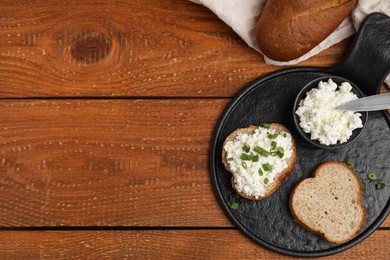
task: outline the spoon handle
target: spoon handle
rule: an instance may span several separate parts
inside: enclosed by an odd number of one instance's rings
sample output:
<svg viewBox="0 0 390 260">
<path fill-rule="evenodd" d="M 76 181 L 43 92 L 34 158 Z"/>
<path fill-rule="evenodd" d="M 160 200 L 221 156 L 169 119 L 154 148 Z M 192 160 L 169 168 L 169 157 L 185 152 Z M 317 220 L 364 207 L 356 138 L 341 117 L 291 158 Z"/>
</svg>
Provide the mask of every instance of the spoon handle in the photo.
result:
<svg viewBox="0 0 390 260">
<path fill-rule="evenodd" d="M 336 109 L 349 111 L 374 111 L 386 109 L 390 108 L 390 92 L 388 93 L 375 95 L 362 98 L 352 101 L 346 103 L 337 107 L 336 108 Z"/>
</svg>

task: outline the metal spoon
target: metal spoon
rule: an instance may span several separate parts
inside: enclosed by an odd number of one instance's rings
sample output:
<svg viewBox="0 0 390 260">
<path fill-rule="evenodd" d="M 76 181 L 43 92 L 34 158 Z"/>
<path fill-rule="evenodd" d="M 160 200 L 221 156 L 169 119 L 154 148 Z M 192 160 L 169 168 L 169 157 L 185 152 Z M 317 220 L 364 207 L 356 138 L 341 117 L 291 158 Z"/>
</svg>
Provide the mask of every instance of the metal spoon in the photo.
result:
<svg viewBox="0 0 390 260">
<path fill-rule="evenodd" d="M 339 110 L 354 111 L 375 111 L 379 110 L 388 109 L 390 108 L 390 93 L 384 93 L 386 94 L 382 94 L 374 95 L 362 98 L 345 103 L 337 107 L 335 108 Z"/>
</svg>

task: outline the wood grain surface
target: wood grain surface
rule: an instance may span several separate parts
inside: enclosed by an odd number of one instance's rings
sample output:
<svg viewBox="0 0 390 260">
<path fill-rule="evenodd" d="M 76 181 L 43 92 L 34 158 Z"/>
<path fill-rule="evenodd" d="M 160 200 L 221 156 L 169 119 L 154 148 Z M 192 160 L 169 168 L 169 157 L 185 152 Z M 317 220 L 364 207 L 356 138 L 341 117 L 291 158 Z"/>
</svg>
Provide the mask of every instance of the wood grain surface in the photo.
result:
<svg viewBox="0 0 390 260">
<path fill-rule="evenodd" d="M 0 233 L 0 251 L 5 258 L 22 257 L 26 259 L 42 258 L 47 259 L 125 259 L 232 259 L 294 259 L 265 249 L 251 241 L 236 230 L 174 230 L 156 231 L 144 230 L 142 231 L 66 231 L 60 232 L 56 231 L 36 232 L 5 231 Z M 388 238 L 387 231 L 379 230 L 367 238 L 364 242 L 348 250 L 335 255 L 321 258 L 322 259 L 343 259 L 347 260 L 354 259 L 367 259 L 386 260 L 390 254 L 390 249 L 384 241 Z"/>
<path fill-rule="evenodd" d="M 223 213 L 213 193 L 208 167 L 209 148 L 214 128 L 224 108 L 244 86 L 259 77 L 282 68 L 265 64 L 261 55 L 247 46 L 234 32 L 209 10 L 186 0 L 97 0 L 60 1 L 54 0 L 1 0 L 0 5 L 0 259 L 159 259 L 163 258 L 176 259 L 287 259 L 252 242 L 235 228 Z M 390 217 L 380 228 L 358 246 L 336 255 L 339 259 L 385 259 L 390 253 L 387 243 L 390 237 Z M 333 66 L 341 61 L 352 42 L 351 37 L 298 65 L 321 66 Z"/>
<path fill-rule="evenodd" d="M 102 100 L 92 101 L 79 100 L 29 101 L 0 101 L 1 126 L 0 161 L 0 226 L 111 225 L 208 226 L 223 226 L 229 224 L 217 204 L 213 194 L 208 171 L 208 159 L 209 147 L 214 125 L 228 100 Z"/>
<path fill-rule="evenodd" d="M 204 7 L 182 0 L 150 0 L 146 2 L 142 0 L 120 1 L 116 0 L 98 1 L 39 1 L 5 0 L 0 5 L 0 97 L 51 97 L 136 96 L 148 97 L 152 96 L 171 97 L 188 96 L 231 97 L 246 84 L 264 74 L 281 68 L 264 64 L 262 57 L 250 48 L 227 26 Z M 350 41 L 346 41 L 301 64 L 324 66 L 332 65 L 339 61 Z"/>
</svg>

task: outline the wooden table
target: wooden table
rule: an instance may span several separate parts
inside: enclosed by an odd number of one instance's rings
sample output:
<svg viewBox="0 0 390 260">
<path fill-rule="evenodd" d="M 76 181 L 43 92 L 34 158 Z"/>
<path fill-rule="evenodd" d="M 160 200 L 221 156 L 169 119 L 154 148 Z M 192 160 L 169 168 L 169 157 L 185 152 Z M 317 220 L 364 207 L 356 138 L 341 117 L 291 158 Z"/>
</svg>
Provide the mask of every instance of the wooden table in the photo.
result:
<svg viewBox="0 0 390 260">
<path fill-rule="evenodd" d="M 260 76 L 280 68 L 266 65 L 260 55 L 251 49 L 227 26 L 206 8 L 183 0 L 125 0 L 78 1 L 2 0 L 0 7 L 0 258 L 56 259 L 65 258 L 115 258 L 158 259 L 162 258 L 233 259 L 284 259 L 289 258 L 265 249 L 251 241 L 234 227 L 222 211 L 213 193 L 208 166 L 209 145 L 218 117 L 234 95 L 248 83 Z M 384 259 L 390 255 L 390 218 L 381 227 L 362 243 L 351 249 L 331 257 Z M 339 63 L 352 42 L 348 39 L 299 65 L 329 66 Z"/>
</svg>

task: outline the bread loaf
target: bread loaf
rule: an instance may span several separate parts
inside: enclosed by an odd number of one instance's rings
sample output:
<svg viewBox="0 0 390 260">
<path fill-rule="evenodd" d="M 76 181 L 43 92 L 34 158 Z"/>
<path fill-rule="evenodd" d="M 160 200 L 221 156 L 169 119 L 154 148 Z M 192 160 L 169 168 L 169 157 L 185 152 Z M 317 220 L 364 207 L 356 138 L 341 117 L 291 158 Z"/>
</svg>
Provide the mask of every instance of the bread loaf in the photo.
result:
<svg viewBox="0 0 390 260">
<path fill-rule="evenodd" d="M 290 206 L 291 212 L 297 222 L 310 231 L 319 235 L 329 242 L 340 244 L 349 241 L 360 231 L 364 224 L 366 213 L 365 208 L 362 204 L 362 191 L 360 181 L 354 172 L 345 164 L 337 162 L 328 162 L 321 165 L 314 171 L 313 178 L 309 178 L 302 181 L 293 189 L 290 198 Z"/>
<path fill-rule="evenodd" d="M 240 196 L 254 200 L 260 200 L 272 194 L 282 183 L 292 170 L 296 160 L 296 152 L 295 141 L 287 128 L 280 124 L 270 124 L 267 128 L 253 126 L 238 129 L 229 135 L 225 140 L 222 151 L 222 161 L 226 169 L 232 173 L 232 186 Z M 228 152 L 226 147 L 233 144 L 232 142 L 243 135 L 254 135 L 261 128 L 262 133 L 271 133 L 271 139 L 266 138 L 259 142 L 252 142 L 248 144 L 248 151 L 244 153 L 242 146 L 236 147 L 235 153 Z M 247 161 L 240 161 L 237 168 L 234 164 L 233 158 L 229 162 L 229 156 L 239 157 L 234 159 L 240 160 L 243 153 L 252 154 L 259 157 L 257 162 Z M 242 162 L 248 164 L 248 168 L 254 169 L 254 172 L 249 172 L 247 177 L 239 174 L 243 170 L 240 166 Z M 276 151 L 281 143 L 286 148 L 282 157 L 270 151 Z M 261 166 L 268 161 L 271 163 L 270 166 L 275 168 L 268 172 Z M 263 194 L 259 194 L 253 191 L 251 192 L 246 189 L 245 185 L 255 190 L 258 188 L 264 189 Z M 255 146 L 264 148 L 263 155 L 259 154 Z M 276 166 L 277 163 L 284 165 L 284 168 Z M 271 142 L 274 142 L 276 147 L 272 148 Z M 269 181 L 263 182 L 269 177 Z M 275 175 L 271 177 L 266 174 Z M 283 161 L 281 163 L 277 160 Z M 261 185 L 265 187 L 258 187 Z"/>
<path fill-rule="evenodd" d="M 280 61 L 286 61 L 295 59 L 305 54 L 315 47 L 336 29 L 351 11 L 355 4 L 356 0 L 267 0 L 266 4 L 260 17 L 257 25 L 256 32 L 257 42 L 262 53 L 269 58 Z"/>
</svg>

